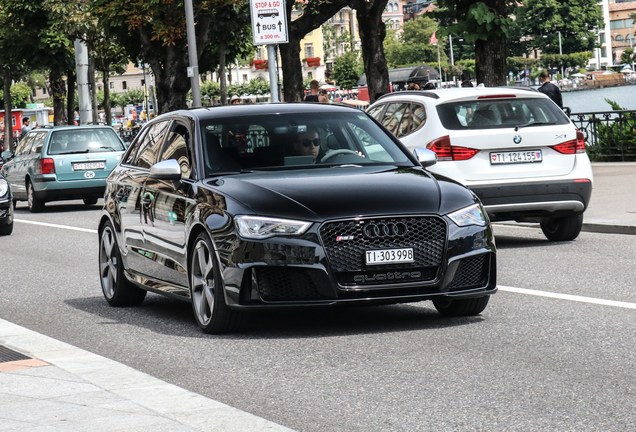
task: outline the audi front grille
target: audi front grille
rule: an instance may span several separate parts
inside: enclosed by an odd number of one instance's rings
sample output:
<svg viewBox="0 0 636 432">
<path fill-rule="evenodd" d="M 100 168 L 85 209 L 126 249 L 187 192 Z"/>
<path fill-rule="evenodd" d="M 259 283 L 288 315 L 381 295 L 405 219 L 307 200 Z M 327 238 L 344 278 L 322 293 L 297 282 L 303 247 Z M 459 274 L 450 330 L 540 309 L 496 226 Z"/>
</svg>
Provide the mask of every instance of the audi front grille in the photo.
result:
<svg viewBox="0 0 636 432">
<path fill-rule="evenodd" d="M 434 280 L 443 257 L 446 243 L 446 224 L 441 217 L 394 217 L 388 218 L 360 219 L 329 222 L 322 225 L 319 231 L 330 267 L 340 285 L 344 288 L 361 285 L 375 285 L 429 281 Z M 365 251 L 373 250 L 407 248 L 413 248 L 413 262 L 382 265 L 366 265 L 365 260 Z"/>
</svg>

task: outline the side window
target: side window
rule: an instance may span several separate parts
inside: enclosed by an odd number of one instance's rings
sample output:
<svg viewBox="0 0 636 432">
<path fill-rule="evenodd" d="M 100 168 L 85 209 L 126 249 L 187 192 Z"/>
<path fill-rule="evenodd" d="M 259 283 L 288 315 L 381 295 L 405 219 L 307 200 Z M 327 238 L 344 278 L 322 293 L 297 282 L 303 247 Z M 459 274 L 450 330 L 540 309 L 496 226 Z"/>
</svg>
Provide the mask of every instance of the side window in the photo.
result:
<svg viewBox="0 0 636 432">
<path fill-rule="evenodd" d="M 382 111 L 385 106 L 385 104 L 380 104 L 382 105 L 378 105 L 368 110 L 367 113 L 369 115 L 377 120 L 378 120 L 380 115 Z"/>
<path fill-rule="evenodd" d="M 387 109 L 382 120 L 382 124 L 392 133 L 396 136 L 399 136 L 399 127 L 400 123 L 405 111 L 409 104 L 405 103 L 392 103 L 387 105 Z"/>
<path fill-rule="evenodd" d="M 142 130 L 130 146 L 128 151 L 123 159 L 123 163 L 131 165 L 135 162 L 136 156 L 148 130 L 148 128 Z"/>
<path fill-rule="evenodd" d="M 15 155 L 24 155 L 29 153 L 34 138 L 34 134 L 28 134 L 21 140 L 17 147 L 15 151 Z"/>
<path fill-rule="evenodd" d="M 402 117 L 400 123 L 397 136 L 398 138 L 406 135 L 410 134 L 413 128 L 413 121 L 411 109 L 411 104 L 405 104 Z"/>
<path fill-rule="evenodd" d="M 170 121 L 165 121 L 153 124 L 142 140 L 137 158 L 131 163 L 141 168 L 146 168 L 148 169 L 154 164 L 160 150 L 160 145 L 170 123 Z"/>
<path fill-rule="evenodd" d="M 48 135 L 48 133 L 37 133 L 33 143 L 32 148 L 33 153 L 41 153 L 44 144 Z"/>
<path fill-rule="evenodd" d="M 426 111 L 424 106 L 419 104 L 412 104 L 413 116 L 413 127 L 411 132 L 416 131 L 424 125 L 426 121 Z"/>
<path fill-rule="evenodd" d="M 160 161 L 173 159 L 180 163 L 183 178 L 191 178 L 192 171 L 190 153 L 190 145 L 191 141 L 190 134 L 187 127 L 179 123 L 175 122 L 171 128 L 169 133 L 160 158 Z"/>
</svg>

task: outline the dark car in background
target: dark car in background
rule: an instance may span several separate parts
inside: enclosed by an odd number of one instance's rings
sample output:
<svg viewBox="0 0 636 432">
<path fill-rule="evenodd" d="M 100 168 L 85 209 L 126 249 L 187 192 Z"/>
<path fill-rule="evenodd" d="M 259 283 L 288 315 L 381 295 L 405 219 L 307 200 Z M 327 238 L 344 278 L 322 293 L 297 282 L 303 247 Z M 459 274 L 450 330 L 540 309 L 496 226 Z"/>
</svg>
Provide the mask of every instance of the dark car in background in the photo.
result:
<svg viewBox="0 0 636 432">
<path fill-rule="evenodd" d="M 14 152 L 6 151 L 2 153 L 3 160 L 2 173 L 12 187 L 15 201 L 27 201 L 30 212 L 41 212 L 46 202 L 55 201 L 81 199 L 88 205 L 93 205 L 103 196 L 107 177 L 120 160 L 126 147 L 111 126 L 77 126 L 44 127 L 31 130 L 19 143 Z"/>
<path fill-rule="evenodd" d="M 496 289 L 496 254 L 491 226 L 477 196 L 460 184 L 424 169 L 437 161 L 434 152 L 418 148 L 415 156 L 374 120 L 358 109 L 317 104 L 269 104 L 265 105 L 214 107 L 175 112 L 159 116 L 144 127 L 108 179 L 103 212 L 99 224 L 99 273 L 104 297 L 113 306 L 140 305 L 148 290 L 191 302 L 198 325 L 208 334 L 236 330 L 247 310 L 363 303 L 398 303 L 431 300 L 439 312 L 449 316 L 481 314 Z"/>
<path fill-rule="evenodd" d="M 0 236 L 9 235 L 13 232 L 13 217 L 14 219 L 13 208 L 13 198 L 11 188 L 8 182 L 0 174 Z"/>
</svg>

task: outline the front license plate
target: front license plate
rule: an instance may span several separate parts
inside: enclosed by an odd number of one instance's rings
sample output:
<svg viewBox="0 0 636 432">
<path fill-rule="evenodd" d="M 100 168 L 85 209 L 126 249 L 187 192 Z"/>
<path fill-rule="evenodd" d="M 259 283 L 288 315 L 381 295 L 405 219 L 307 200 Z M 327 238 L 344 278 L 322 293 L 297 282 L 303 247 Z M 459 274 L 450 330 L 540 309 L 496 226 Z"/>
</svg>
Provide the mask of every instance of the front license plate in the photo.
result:
<svg viewBox="0 0 636 432">
<path fill-rule="evenodd" d="M 529 151 L 503 152 L 495 153 L 490 153 L 491 160 L 491 164 L 506 164 L 527 163 L 542 162 L 542 154 L 541 150 L 531 150 Z"/>
<path fill-rule="evenodd" d="M 401 248 L 399 249 L 394 249 L 376 250 L 366 251 L 366 264 L 369 265 L 388 264 L 399 263 L 405 263 L 414 262 L 413 248 Z"/>
<path fill-rule="evenodd" d="M 92 162 L 88 163 L 74 163 L 73 165 L 73 169 L 76 170 L 87 170 L 104 169 L 105 167 L 105 163 L 103 162 Z"/>
</svg>

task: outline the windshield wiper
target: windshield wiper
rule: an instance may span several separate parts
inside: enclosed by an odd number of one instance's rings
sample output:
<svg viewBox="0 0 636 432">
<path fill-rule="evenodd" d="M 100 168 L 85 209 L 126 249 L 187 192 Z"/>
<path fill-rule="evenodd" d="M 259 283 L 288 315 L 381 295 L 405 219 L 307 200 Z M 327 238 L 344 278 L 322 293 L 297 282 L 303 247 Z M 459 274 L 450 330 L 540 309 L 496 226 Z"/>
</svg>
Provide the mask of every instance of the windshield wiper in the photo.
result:
<svg viewBox="0 0 636 432">
<path fill-rule="evenodd" d="M 532 122 L 534 123 L 529 123 L 518 125 L 515 126 L 515 131 L 518 131 L 519 128 L 530 127 L 535 126 L 550 125 L 554 125 L 557 123 L 551 122 Z"/>
<path fill-rule="evenodd" d="M 89 149 L 86 149 L 84 150 L 70 151 L 66 152 L 56 153 L 59 155 L 76 154 L 88 153 L 89 151 Z"/>
</svg>

